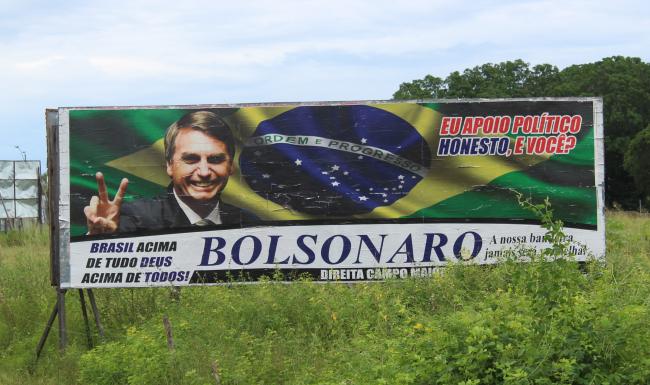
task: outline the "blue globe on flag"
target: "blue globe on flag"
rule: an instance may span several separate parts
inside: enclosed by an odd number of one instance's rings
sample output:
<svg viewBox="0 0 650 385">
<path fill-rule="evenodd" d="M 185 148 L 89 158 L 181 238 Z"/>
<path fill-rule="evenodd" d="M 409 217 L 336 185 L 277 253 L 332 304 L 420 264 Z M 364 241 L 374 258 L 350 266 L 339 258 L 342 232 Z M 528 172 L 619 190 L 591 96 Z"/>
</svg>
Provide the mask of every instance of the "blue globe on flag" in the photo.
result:
<svg viewBox="0 0 650 385">
<path fill-rule="evenodd" d="M 377 207 L 390 205 L 407 194 L 427 173 L 431 159 L 430 150 L 426 142 L 413 126 L 398 116 L 381 109 L 364 105 L 337 106 L 305 106 L 297 107 L 259 124 L 252 136 L 246 140 L 240 159 L 241 174 L 252 190 L 262 197 L 289 209 L 308 214 L 330 217 L 342 217 L 370 212 Z"/>
</svg>

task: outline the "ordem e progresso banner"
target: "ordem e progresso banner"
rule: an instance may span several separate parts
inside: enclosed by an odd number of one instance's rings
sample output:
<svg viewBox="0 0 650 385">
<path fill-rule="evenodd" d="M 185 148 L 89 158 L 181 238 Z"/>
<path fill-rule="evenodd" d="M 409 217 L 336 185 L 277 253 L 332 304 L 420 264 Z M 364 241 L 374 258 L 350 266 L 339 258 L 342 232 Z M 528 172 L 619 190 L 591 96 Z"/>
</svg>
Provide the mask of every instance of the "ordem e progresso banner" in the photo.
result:
<svg viewBox="0 0 650 385">
<path fill-rule="evenodd" d="M 62 287 L 124 287 L 211 284 L 232 280 L 255 280 L 262 275 L 283 274 L 288 281 L 305 275 L 317 280 L 365 281 L 393 277 L 426 276 L 447 263 L 460 260 L 484 264 L 499 262 L 505 251 L 517 247 L 543 248 L 543 231 L 534 215 L 517 203 L 518 192 L 538 203 L 549 197 L 556 219 L 562 220 L 573 243 L 572 252 L 578 260 L 604 255 L 602 121 L 602 101 L 594 98 L 487 100 L 411 102 L 367 102 L 139 107 L 63 108 L 56 110 L 58 190 L 57 277 Z"/>
</svg>

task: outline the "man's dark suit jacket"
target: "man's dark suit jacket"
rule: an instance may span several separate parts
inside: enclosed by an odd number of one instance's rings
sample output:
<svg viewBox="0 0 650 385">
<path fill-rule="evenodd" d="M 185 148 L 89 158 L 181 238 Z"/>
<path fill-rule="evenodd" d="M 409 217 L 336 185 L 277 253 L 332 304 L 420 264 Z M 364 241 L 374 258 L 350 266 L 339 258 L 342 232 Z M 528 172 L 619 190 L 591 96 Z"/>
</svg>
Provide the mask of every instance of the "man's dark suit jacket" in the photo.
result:
<svg viewBox="0 0 650 385">
<path fill-rule="evenodd" d="M 155 199 L 146 199 L 129 202 L 123 204 L 121 209 L 118 233 L 143 231 L 188 228 L 193 226 L 188 219 L 176 200 L 174 195 L 170 189 L 166 196 Z M 251 214 L 246 214 L 239 208 L 226 204 L 222 200 L 219 204 L 219 214 L 223 224 L 240 224 L 242 221 L 251 222 Z"/>
</svg>

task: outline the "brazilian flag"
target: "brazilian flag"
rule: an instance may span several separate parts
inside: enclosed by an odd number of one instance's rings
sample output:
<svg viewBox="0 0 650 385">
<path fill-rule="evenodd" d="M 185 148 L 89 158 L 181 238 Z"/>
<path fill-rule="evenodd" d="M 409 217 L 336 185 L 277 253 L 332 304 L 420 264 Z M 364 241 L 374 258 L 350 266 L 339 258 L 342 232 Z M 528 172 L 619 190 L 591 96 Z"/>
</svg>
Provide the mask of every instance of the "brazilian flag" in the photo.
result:
<svg viewBox="0 0 650 385">
<path fill-rule="evenodd" d="M 122 177 L 130 180 L 125 200 L 153 199 L 164 195 L 171 181 L 165 171 L 164 136 L 168 127 L 190 111 L 205 110 L 213 112 L 227 122 L 235 137 L 234 172 L 222 194 L 223 201 L 254 213 L 262 222 L 325 220 L 349 223 L 379 220 L 430 221 L 460 220 L 475 221 L 510 221 L 536 219 L 517 204 L 516 192 L 537 201 L 549 198 L 556 216 L 567 224 L 595 228 L 597 207 L 595 182 L 593 105 L 591 101 L 533 101 L 459 102 L 438 103 L 366 103 L 303 105 L 118 109 L 74 109 L 70 111 L 70 178 L 72 235 L 84 235 L 86 231 L 83 208 L 97 192 L 95 172 L 102 171 L 110 194 L 114 195 Z M 445 117 L 540 115 L 581 115 L 582 122 L 574 148 L 566 154 L 484 154 L 438 155 L 441 120 Z M 518 135 L 509 133 L 500 136 L 508 138 L 510 151 Z"/>
</svg>

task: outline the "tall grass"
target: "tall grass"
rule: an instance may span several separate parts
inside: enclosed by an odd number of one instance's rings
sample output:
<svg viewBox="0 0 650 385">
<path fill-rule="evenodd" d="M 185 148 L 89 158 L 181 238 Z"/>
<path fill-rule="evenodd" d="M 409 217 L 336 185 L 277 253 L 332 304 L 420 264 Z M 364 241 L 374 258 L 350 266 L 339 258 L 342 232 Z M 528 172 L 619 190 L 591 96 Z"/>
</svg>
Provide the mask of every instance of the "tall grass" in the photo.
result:
<svg viewBox="0 0 650 385">
<path fill-rule="evenodd" d="M 650 217 L 610 211 L 607 215 L 607 263 L 591 263 L 581 270 L 570 259 L 548 264 L 538 259 L 524 265 L 509 261 L 492 268 L 460 265 L 452 266 L 433 278 L 349 285 L 302 282 L 286 286 L 270 279 L 258 285 L 183 288 L 180 301 L 174 301 L 169 289 L 126 289 L 94 290 L 108 337 L 94 349 L 88 349 L 76 291 L 66 295 L 71 346 L 64 355 L 57 351 L 54 330 L 39 363 L 34 363 L 34 350 L 54 301 L 54 290 L 49 287 L 47 236 L 36 229 L 28 241 L 8 240 L 16 235 L 0 234 L 0 384 L 216 384 L 216 376 L 224 384 L 650 384 Z M 162 321 L 163 315 L 171 319 L 175 350 L 168 349 Z"/>
</svg>

